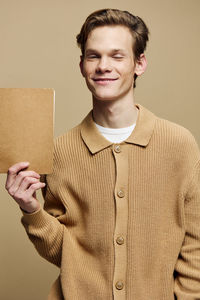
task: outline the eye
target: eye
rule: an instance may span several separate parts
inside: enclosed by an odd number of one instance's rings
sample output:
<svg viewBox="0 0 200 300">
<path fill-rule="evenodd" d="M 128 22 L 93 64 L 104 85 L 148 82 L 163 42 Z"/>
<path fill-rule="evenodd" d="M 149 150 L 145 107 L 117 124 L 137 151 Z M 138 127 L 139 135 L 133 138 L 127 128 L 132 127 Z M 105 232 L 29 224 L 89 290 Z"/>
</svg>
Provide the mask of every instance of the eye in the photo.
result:
<svg viewBox="0 0 200 300">
<path fill-rule="evenodd" d="M 113 58 L 118 59 L 122 59 L 123 57 L 123 56 L 119 54 L 115 54 L 114 56 L 113 54 Z"/>
<path fill-rule="evenodd" d="M 90 54 L 92 55 L 88 55 L 87 58 L 89 59 L 93 59 L 98 58 L 98 55 L 94 54 Z"/>
</svg>

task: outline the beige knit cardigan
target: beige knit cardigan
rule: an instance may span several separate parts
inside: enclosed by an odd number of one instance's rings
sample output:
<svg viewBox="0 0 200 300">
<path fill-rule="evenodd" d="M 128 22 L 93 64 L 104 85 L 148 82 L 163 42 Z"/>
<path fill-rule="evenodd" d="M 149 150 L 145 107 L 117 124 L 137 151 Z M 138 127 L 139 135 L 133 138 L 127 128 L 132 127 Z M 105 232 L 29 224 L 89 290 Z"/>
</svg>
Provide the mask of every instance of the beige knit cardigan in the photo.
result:
<svg viewBox="0 0 200 300">
<path fill-rule="evenodd" d="M 32 214 L 23 213 L 22 222 L 30 238 L 40 255 L 60 268 L 60 275 L 51 289 L 48 300 L 164 300 L 189 300 L 200 299 L 200 152 L 193 136 L 188 130 L 176 124 L 157 117 L 147 109 L 137 103 L 139 113 L 135 129 L 127 140 L 119 144 L 113 144 L 105 139 L 99 132 L 94 124 L 91 111 L 81 124 L 56 139 L 54 155 L 54 169 L 52 174 L 46 177 L 47 187 L 44 191 L 45 204 L 43 208 Z M 39 299 L 39 294 L 35 297 Z"/>
</svg>

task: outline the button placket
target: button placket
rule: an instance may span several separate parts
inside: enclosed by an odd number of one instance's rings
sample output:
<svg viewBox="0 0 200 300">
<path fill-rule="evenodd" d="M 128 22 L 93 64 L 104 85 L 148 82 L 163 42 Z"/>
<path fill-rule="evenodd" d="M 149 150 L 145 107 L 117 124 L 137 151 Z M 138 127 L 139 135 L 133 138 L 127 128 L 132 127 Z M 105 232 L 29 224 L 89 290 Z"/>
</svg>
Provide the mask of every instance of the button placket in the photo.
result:
<svg viewBox="0 0 200 300">
<path fill-rule="evenodd" d="M 116 168 L 116 178 L 115 191 L 116 213 L 116 220 L 114 236 L 115 261 L 113 283 L 113 290 L 114 300 L 126 300 L 126 283 L 127 255 L 126 242 L 127 231 L 128 209 L 128 150 L 126 145 L 120 145 L 116 144 L 113 148 L 113 152 L 115 160 Z"/>
</svg>

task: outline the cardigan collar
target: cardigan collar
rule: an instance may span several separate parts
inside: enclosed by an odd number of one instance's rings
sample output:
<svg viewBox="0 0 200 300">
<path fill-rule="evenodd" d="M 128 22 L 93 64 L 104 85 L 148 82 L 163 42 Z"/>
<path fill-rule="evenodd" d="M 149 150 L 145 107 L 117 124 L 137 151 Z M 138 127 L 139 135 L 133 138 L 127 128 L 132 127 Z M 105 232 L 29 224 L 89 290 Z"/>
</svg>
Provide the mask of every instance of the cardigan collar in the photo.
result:
<svg viewBox="0 0 200 300">
<path fill-rule="evenodd" d="M 154 114 L 140 104 L 135 104 L 139 111 L 138 117 L 136 122 L 136 126 L 130 136 L 123 142 L 137 145 L 146 147 L 148 144 L 153 133 L 156 117 Z M 92 154 L 94 154 L 108 147 L 113 144 L 113 143 L 104 138 L 97 128 L 94 122 L 92 114 L 92 109 L 81 123 L 81 135 L 83 140 L 88 148 Z"/>
</svg>

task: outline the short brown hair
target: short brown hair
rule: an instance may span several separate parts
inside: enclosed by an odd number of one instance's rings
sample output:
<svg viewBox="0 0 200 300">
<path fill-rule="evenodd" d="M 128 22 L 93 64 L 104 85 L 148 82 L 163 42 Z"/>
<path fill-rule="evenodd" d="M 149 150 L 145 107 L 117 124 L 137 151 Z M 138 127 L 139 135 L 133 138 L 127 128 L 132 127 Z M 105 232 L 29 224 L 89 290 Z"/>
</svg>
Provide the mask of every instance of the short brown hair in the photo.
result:
<svg viewBox="0 0 200 300">
<path fill-rule="evenodd" d="M 123 11 L 116 9 L 102 9 L 94 12 L 89 15 L 86 20 L 82 26 L 80 33 L 76 37 L 77 43 L 81 50 L 83 57 L 85 53 L 85 45 L 88 37 L 91 31 L 97 27 L 109 25 L 122 25 L 128 27 L 134 39 L 133 50 L 135 60 L 139 59 L 141 54 L 145 51 L 148 39 L 149 31 L 146 25 L 143 20 L 139 17 L 133 15 L 127 11 Z M 136 81 L 137 76 L 135 73 L 134 78 Z M 135 86 L 135 80 L 134 82 L 134 88 Z"/>
</svg>

